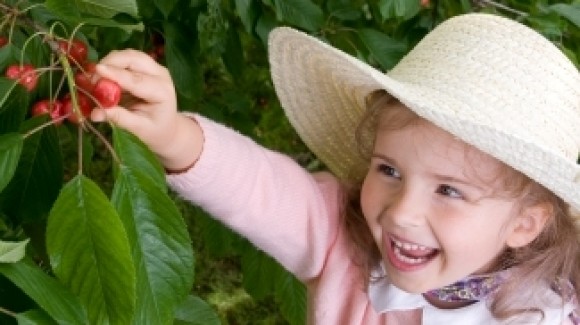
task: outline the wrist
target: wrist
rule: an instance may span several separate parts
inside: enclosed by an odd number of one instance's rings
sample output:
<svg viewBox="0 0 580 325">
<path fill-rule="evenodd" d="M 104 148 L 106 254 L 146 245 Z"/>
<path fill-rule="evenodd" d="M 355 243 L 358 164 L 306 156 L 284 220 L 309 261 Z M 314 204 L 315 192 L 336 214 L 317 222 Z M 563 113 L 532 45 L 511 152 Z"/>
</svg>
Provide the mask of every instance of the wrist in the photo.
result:
<svg viewBox="0 0 580 325">
<path fill-rule="evenodd" d="M 201 154 L 204 140 L 202 129 L 194 117 L 178 114 L 177 121 L 171 140 L 166 143 L 163 150 L 158 152 L 158 156 L 167 173 L 178 173 L 185 172 L 193 166 Z"/>
</svg>

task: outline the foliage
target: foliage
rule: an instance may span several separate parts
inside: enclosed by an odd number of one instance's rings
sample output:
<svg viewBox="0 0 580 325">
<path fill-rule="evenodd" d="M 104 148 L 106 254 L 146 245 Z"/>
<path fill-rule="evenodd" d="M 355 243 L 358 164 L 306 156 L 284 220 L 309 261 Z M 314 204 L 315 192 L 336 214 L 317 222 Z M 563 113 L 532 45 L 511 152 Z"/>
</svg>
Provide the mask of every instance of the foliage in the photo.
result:
<svg viewBox="0 0 580 325">
<path fill-rule="evenodd" d="M 303 30 L 385 71 L 393 67 L 424 35 L 443 20 L 462 13 L 477 11 L 490 12 L 513 18 L 536 29 L 563 50 L 576 65 L 580 48 L 580 2 L 560 3 L 554 1 L 429 0 L 261 0 L 5 0 L 0 3 L 0 41 L 4 38 L 7 44 L 0 47 L 0 72 L 12 65 L 33 64 L 38 75 L 38 85 L 24 87 L 19 81 L 0 76 L 0 275 L 0 322 L 26 324 L 215 324 L 221 322 L 208 303 L 193 295 L 194 268 L 202 271 L 205 265 L 195 264 L 189 230 L 214 259 L 236 257 L 241 265 L 244 289 L 257 300 L 272 298 L 289 324 L 305 324 L 305 287 L 272 259 L 195 208 L 185 219 L 165 185 L 163 170 L 152 153 L 130 134 L 108 125 L 93 125 L 81 116 L 80 87 L 74 77 L 87 69 L 82 63 L 70 58 L 58 47 L 58 40 L 79 40 L 88 45 L 88 62 L 95 62 L 112 50 L 130 47 L 145 51 L 170 69 L 181 109 L 195 111 L 231 126 L 268 147 L 287 153 L 312 171 L 322 167 L 293 132 L 279 106 L 268 74 L 267 35 L 275 26 L 288 25 Z M 29 108 L 41 99 L 58 99 L 69 93 L 78 123 L 71 123 L 67 116 L 32 115 Z"/>
</svg>

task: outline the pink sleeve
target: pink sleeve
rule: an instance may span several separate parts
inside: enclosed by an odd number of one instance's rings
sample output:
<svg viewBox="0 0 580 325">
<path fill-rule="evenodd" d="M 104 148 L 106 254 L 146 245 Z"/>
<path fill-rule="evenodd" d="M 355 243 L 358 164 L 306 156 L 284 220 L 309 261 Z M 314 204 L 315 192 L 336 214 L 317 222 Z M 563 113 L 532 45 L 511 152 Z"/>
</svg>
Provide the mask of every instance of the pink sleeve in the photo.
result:
<svg viewBox="0 0 580 325">
<path fill-rule="evenodd" d="M 312 279 L 321 272 L 328 252 L 336 237 L 339 220 L 339 183 L 329 174 L 312 175 L 305 170 L 287 156 L 268 150 L 258 145 L 250 139 L 226 127 L 199 116 L 194 116 L 203 129 L 205 142 L 202 154 L 194 167 L 179 175 L 167 175 L 169 185 L 184 198 L 200 206 L 209 213 L 251 241 L 258 247 L 274 257 L 291 272 L 302 280 Z"/>
</svg>

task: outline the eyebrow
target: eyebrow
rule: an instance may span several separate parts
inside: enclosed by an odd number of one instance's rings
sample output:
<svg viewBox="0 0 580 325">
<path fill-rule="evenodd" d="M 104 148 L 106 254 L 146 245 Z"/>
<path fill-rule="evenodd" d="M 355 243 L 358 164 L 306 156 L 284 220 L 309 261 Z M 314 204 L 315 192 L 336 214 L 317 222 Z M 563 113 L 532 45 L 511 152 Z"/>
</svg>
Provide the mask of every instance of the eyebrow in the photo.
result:
<svg viewBox="0 0 580 325">
<path fill-rule="evenodd" d="M 447 175 L 444 175 L 436 173 L 429 173 L 428 175 L 444 183 L 456 183 L 475 188 L 480 191 L 484 192 L 486 190 L 481 186 L 479 185 L 464 179 L 459 178 Z M 373 157 L 381 159 L 388 163 L 397 166 L 397 160 L 380 153 L 375 152 L 371 155 Z"/>
</svg>

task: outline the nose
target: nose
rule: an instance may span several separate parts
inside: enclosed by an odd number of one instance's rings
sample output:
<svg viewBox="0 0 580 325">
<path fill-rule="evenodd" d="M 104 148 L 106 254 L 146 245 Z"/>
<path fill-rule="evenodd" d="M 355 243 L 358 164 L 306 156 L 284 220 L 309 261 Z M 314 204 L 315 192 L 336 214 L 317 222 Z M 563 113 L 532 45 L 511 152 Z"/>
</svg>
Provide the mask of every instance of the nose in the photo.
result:
<svg viewBox="0 0 580 325">
<path fill-rule="evenodd" d="M 428 202 L 425 196 L 421 194 L 421 190 L 417 188 L 413 189 L 407 186 L 401 186 L 398 191 L 394 194 L 385 211 L 387 217 L 394 225 L 405 228 L 412 227 L 419 227 L 425 223 L 428 209 Z"/>
</svg>

